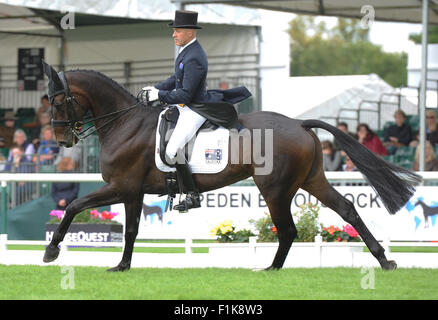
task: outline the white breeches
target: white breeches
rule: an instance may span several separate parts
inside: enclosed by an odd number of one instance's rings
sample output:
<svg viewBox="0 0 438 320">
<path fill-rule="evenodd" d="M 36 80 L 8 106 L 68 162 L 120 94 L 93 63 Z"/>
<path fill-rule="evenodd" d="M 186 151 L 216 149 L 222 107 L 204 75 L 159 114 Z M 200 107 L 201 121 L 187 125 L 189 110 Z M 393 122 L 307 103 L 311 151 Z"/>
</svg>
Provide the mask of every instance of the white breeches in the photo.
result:
<svg viewBox="0 0 438 320">
<path fill-rule="evenodd" d="M 195 135 L 197 131 L 202 125 L 205 122 L 206 118 L 200 115 L 192 110 L 186 106 L 182 107 L 178 105 L 177 106 L 180 113 L 178 120 L 172 135 L 167 145 L 166 150 L 166 155 L 172 160 L 176 155 L 178 150 L 184 147 L 191 139 Z"/>
</svg>

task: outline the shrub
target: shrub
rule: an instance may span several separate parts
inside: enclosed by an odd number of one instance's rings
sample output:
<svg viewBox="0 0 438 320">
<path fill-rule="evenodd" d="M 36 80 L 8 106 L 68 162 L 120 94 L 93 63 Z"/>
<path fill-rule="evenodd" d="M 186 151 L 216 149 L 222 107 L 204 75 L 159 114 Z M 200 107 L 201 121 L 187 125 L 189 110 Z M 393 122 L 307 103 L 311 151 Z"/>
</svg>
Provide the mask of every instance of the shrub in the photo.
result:
<svg viewBox="0 0 438 320">
<path fill-rule="evenodd" d="M 213 236 L 217 236 L 217 241 L 222 243 L 229 242 L 249 242 L 249 237 L 256 235 L 250 230 L 243 229 L 236 231 L 236 227 L 233 224 L 231 220 L 227 220 L 211 229 L 211 233 Z"/>
<path fill-rule="evenodd" d="M 292 214 L 295 218 L 295 224 L 297 231 L 297 237 L 294 241 L 301 242 L 313 242 L 315 238 L 320 232 L 322 225 L 318 221 L 318 214 L 320 207 L 316 205 L 309 202 L 309 203 L 300 206 L 300 210 Z"/>
</svg>

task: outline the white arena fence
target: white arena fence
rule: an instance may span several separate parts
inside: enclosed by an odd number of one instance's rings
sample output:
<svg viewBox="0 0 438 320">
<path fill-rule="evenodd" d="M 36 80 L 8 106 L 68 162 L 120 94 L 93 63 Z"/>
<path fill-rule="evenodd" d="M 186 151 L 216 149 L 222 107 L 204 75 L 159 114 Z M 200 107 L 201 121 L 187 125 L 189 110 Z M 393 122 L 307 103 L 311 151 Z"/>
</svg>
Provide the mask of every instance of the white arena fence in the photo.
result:
<svg viewBox="0 0 438 320">
<path fill-rule="evenodd" d="M 255 237 L 251 237 L 249 243 L 196 243 L 192 238 L 187 238 L 181 243 L 152 243 L 136 242 L 135 248 L 184 248 L 185 254 L 145 253 L 134 253 L 133 262 L 133 267 L 229 267 L 262 268 L 270 264 L 279 243 L 258 243 Z M 357 267 L 378 267 L 378 263 L 370 252 L 363 252 L 364 242 L 322 242 L 321 237 L 317 236 L 314 242 L 295 242 L 285 263 L 285 267 L 334 267 L 338 266 Z M 71 251 L 68 247 L 116 247 L 123 248 L 124 242 L 65 242 L 61 242 L 61 256 L 51 265 L 71 265 L 112 266 L 116 264 L 121 257 L 122 252 Z M 389 247 L 438 247 L 438 242 L 416 241 L 394 241 L 382 238 L 381 242 L 389 259 L 394 259 L 400 267 L 413 267 L 438 268 L 438 253 L 391 252 Z M 35 174 L 1 173 L 0 178 L 2 195 L 4 195 L 8 183 L 21 181 L 32 182 L 103 182 L 101 174 L 69 173 L 45 173 Z M 49 242 L 43 241 L 8 240 L 6 230 L 2 227 L 0 237 L 0 264 L 31 264 L 42 265 L 42 250 L 8 250 L 8 245 L 35 245 L 46 246 Z M 330 182 L 347 183 L 353 181 L 364 181 L 363 176 L 358 172 L 326 172 L 326 176 Z M 438 172 L 419 172 L 425 183 L 438 180 Z M 209 248 L 209 253 L 204 254 L 193 254 L 193 248 Z M 2 204 L 2 226 L 5 222 L 5 206 Z"/>
</svg>

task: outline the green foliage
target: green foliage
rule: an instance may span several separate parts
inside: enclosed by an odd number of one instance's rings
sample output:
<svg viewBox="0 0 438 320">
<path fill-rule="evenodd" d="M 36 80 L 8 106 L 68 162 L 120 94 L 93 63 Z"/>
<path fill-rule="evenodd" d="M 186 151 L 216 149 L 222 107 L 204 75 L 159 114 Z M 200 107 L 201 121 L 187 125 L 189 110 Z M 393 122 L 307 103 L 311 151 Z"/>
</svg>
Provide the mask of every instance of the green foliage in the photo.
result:
<svg viewBox="0 0 438 320">
<path fill-rule="evenodd" d="M 292 214 L 295 218 L 295 224 L 298 233 L 295 241 L 300 242 L 313 242 L 316 236 L 320 233 L 321 226 L 318 221 L 318 213 L 321 207 L 311 203 L 300 206 L 300 210 Z"/>
<path fill-rule="evenodd" d="M 438 26 L 434 25 L 429 25 L 428 28 L 428 42 L 429 44 L 438 43 Z M 411 34 L 409 35 L 409 39 L 413 41 L 413 42 L 417 44 L 421 44 L 422 40 L 422 33 L 417 33 L 419 34 Z"/>
<path fill-rule="evenodd" d="M 338 25 L 329 30 L 324 23 L 316 24 L 313 17 L 299 16 L 290 22 L 289 34 L 291 38 L 291 55 L 290 72 L 291 76 L 313 76 L 366 74 L 375 73 L 392 86 L 397 87 L 407 84 L 407 53 L 385 53 L 380 46 L 368 42 L 368 29 L 362 29 L 358 20 L 348 19 L 338 19 Z"/>
<path fill-rule="evenodd" d="M 273 223 L 273 222 L 270 215 L 266 214 L 266 217 L 264 217 L 256 221 L 252 220 L 249 221 L 253 224 L 254 224 L 256 231 L 257 229 L 258 235 L 258 241 L 261 242 L 277 242 L 278 240 L 277 230 Z"/>
</svg>

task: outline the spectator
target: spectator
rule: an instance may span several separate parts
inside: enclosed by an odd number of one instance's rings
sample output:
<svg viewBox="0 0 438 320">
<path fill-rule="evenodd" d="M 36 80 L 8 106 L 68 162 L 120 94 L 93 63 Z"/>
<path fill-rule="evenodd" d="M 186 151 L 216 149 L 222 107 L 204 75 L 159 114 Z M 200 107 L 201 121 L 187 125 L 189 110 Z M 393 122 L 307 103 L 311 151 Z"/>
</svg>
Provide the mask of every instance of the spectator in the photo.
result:
<svg viewBox="0 0 438 320">
<path fill-rule="evenodd" d="M 345 164 L 342 165 L 342 171 L 350 172 L 354 171 L 358 171 L 354 164 L 349 156 L 346 156 L 345 159 Z"/>
<path fill-rule="evenodd" d="M 24 150 L 22 146 L 15 145 L 11 149 L 11 160 L 7 164 L 4 170 L 8 172 L 19 173 L 31 173 L 34 171 L 32 162 L 28 162 L 25 157 Z M 16 182 L 15 187 L 15 201 L 16 205 L 22 204 L 28 200 L 33 191 L 35 183 L 23 182 Z"/>
<path fill-rule="evenodd" d="M 438 171 L 438 161 L 435 154 L 434 149 L 432 145 L 429 141 L 426 141 L 425 146 L 425 171 Z M 418 171 L 419 169 L 420 148 L 418 147 L 416 151 L 415 158 L 413 165 L 413 170 Z"/>
<path fill-rule="evenodd" d="M 324 171 L 338 171 L 342 170 L 342 159 L 341 152 L 337 150 L 334 150 L 332 143 L 330 141 L 326 140 L 321 143 L 323 156 L 323 167 Z"/>
<path fill-rule="evenodd" d="M 434 146 L 438 143 L 438 132 L 437 115 L 435 111 L 430 109 L 426 111 L 426 139 L 430 141 L 431 145 Z"/>
<path fill-rule="evenodd" d="M 53 138 L 53 133 L 51 125 L 47 125 L 41 129 L 41 141 L 40 145 L 38 149 L 38 153 L 39 157 L 34 158 L 35 162 L 38 158 L 40 164 L 53 164 L 56 156 L 59 152 L 59 148 L 56 142 Z"/>
<path fill-rule="evenodd" d="M 363 123 L 362 123 L 357 126 L 357 130 L 358 140 L 361 143 L 373 152 L 379 155 L 384 156 L 388 155 L 388 152 L 377 135 L 377 134 L 372 131 L 367 124 Z"/>
<path fill-rule="evenodd" d="M 9 148 L 6 148 L 5 145 L 5 139 L 2 137 L 0 137 L 0 154 L 5 158 L 7 158 L 9 153 Z"/>
<path fill-rule="evenodd" d="M 397 148 L 405 146 L 409 146 L 410 143 L 414 138 L 410 125 L 406 123 L 406 114 L 401 110 L 397 110 L 394 114 L 395 123 L 387 128 L 384 132 L 384 144 L 391 155 L 396 153 Z"/>
<path fill-rule="evenodd" d="M 41 133 L 41 129 L 47 125 L 51 124 L 50 123 L 51 118 L 49 113 L 45 112 L 41 112 L 39 115 L 38 122 L 34 123 L 36 125 L 31 127 L 27 126 L 29 131 L 30 139 L 35 148 L 35 150 L 37 150 L 39 146 Z"/>
<path fill-rule="evenodd" d="M 3 119 L 4 121 L 4 126 L 0 127 L 0 137 L 4 138 L 5 142 L 5 148 L 11 148 L 13 143 L 13 137 L 15 130 L 15 122 L 17 119 L 15 116 L 13 111 L 7 111 Z"/>
<path fill-rule="evenodd" d="M 349 135 L 353 138 L 357 140 L 357 136 L 354 134 L 350 132 L 349 133 L 348 124 L 345 122 L 340 122 L 337 124 L 337 128 L 345 133 Z M 339 150 L 341 149 L 335 138 L 333 145 L 334 145 L 334 149 Z M 344 154 L 343 156 L 345 156 Z"/>
<path fill-rule="evenodd" d="M 27 141 L 27 137 L 24 131 L 20 129 L 17 129 L 14 134 L 13 140 L 14 146 L 18 146 L 24 150 L 24 155 L 26 163 L 27 162 L 31 162 L 32 158 L 35 153 L 35 149 L 33 145 Z M 12 161 L 12 149 L 9 153 L 8 157 L 8 161 Z"/>
<path fill-rule="evenodd" d="M 49 114 L 50 110 L 50 104 L 49 99 L 47 94 L 41 97 L 41 105 L 37 110 L 35 116 L 35 121 L 40 121 L 40 117 L 41 113 L 45 113 Z M 43 126 L 42 122 L 41 124 L 40 122 L 41 127 Z"/>
<path fill-rule="evenodd" d="M 78 197 L 79 187 L 79 183 L 67 182 L 62 182 L 58 183 L 53 183 L 51 193 L 52 197 L 56 204 L 56 210 L 64 210 L 72 201 Z M 74 166 L 74 162 L 72 158 L 64 157 L 60 162 L 57 168 L 58 172 L 69 173 L 73 172 Z"/>
</svg>

